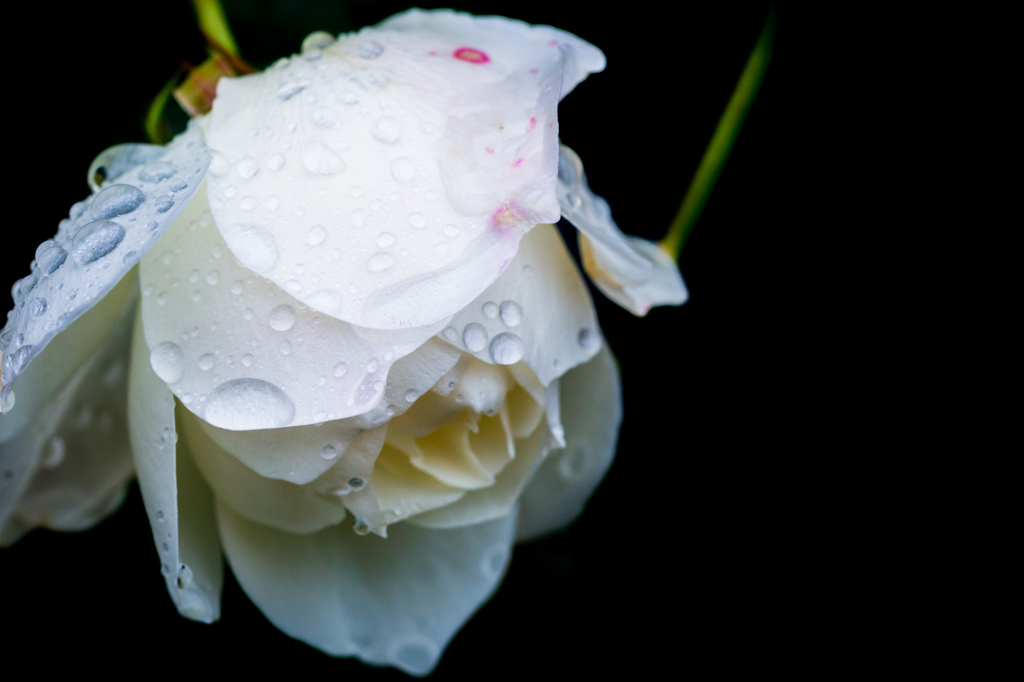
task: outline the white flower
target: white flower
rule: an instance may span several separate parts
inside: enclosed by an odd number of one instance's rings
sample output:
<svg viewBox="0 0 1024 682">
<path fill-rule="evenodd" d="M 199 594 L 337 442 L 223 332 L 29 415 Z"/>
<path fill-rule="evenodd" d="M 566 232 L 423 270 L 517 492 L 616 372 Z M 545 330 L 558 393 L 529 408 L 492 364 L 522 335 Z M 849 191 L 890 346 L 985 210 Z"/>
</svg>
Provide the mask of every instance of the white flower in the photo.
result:
<svg viewBox="0 0 1024 682">
<path fill-rule="evenodd" d="M 565 32 L 504 19 L 412 10 L 337 41 L 311 36 L 301 54 L 253 76 L 221 82 L 213 111 L 165 148 L 125 144 L 103 153 L 93 165 L 108 177 L 37 250 L 31 274 L 14 287 L 15 306 L 1 335 L 0 440 L 0 542 L 8 545 L 32 527 L 85 528 L 115 509 L 135 468 L 170 594 L 183 616 L 208 622 L 218 619 L 223 552 L 248 595 L 281 630 L 325 651 L 422 674 L 432 670 L 447 642 L 500 582 L 513 542 L 561 528 L 575 517 L 611 462 L 622 412 L 618 378 L 585 286 L 552 224 L 563 214 L 582 231 L 585 266 L 603 292 L 640 315 L 654 304 L 683 302 L 686 292 L 674 264 L 650 244 L 619 233 L 603 200 L 589 193 L 577 155 L 558 143 L 556 103 L 605 61 L 598 49 Z"/>
</svg>

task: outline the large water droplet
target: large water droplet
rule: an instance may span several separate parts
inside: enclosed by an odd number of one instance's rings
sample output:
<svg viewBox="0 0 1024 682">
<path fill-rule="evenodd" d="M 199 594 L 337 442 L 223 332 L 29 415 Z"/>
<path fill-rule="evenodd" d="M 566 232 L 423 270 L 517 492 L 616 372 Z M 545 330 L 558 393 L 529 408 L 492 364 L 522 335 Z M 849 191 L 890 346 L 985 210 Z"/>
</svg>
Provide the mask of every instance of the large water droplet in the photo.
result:
<svg viewBox="0 0 1024 682">
<path fill-rule="evenodd" d="M 272 309 L 268 317 L 268 322 L 273 329 L 279 331 L 288 331 L 293 325 L 296 318 L 296 314 L 293 308 L 287 304 L 283 304 Z"/>
<path fill-rule="evenodd" d="M 506 300 L 501 303 L 500 308 L 500 316 L 503 323 L 509 327 L 516 327 L 522 322 L 522 310 L 518 303 L 510 300 Z"/>
<path fill-rule="evenodd" d="M 67 251 L 60 246 L 51 242 L 47 248 L 37 253 L 36 259 L 38 267 L 43 274 L 52 275 L 66 261 L 67 255 Z"/>
<path fill-rule="evenodd" d="M 405 183 L 411 181 L 415 175 L 415 167 L 412 161 L 406 157 L 399 157 L 392 160 L 390 165 L 391 173 L 394 179 L 401 183 Z"/>
<path fill-rule="evenodd" d="M 237 223 L 229 227 L 224 235 L 233 253 L 244 265 L 257 272 L 264 273 L 272 269 L 278 260 L 279 253 L 274 235 L 268 230 L 258 225 L 246 223 Z"/>
<path fill-rule="evenodd" d="M 389 246 L 395 242 L 395 236 L 388 232 L 382 232 L 375 240 L 377 245 L 381 248 L 385 248 Z"/>
<path fill-rule="evenodd" d="M 211 353 L 207 353 L 202 355 L 199 359 L 198 364 L 201 370 L 207 371 L 213 367 L 215 363 L 215 356 Z"/>
<path fill-rule="evenodd" d="M 354 491 L 358 491 L 365 487 L 365 481 L 361 478 L 357 477 L 353 477 L 348 480 L 348 486 Z"/>
<path fill-rule="evenodd" d="M 240 160 L 236 166 L 236 168 L 240 176 L 244 179 L 252 179 L 259 171 L 259 164 L 252 156 L 245 156 Z"/>
<path fill-rule="evenodd" d="M 338 452 L 334 445 L 328 444 L 323 447 L 321 451 L 321 456 L 326 460 L 332 460 L 337 457 Z"/>
<path fill-rule="evenodd" d="M 482 311 L 485 317 L 489 319 L 494 319 L 498 317 L 499 311 L 498 305 L 491 301 L 489 301 L 484 303 L 482 307 Z"/>
<path fill-rule="evenodd" d="M 152 368 L 159 378 L 168 384 L 177 383 L 183 377 L 185 368 L 183 351 L 176 343 L 168 341 L 159 344 L 151 351 L 150 362 Z"/>
<path fill-rule="evenodd" d="M 41 317 L 46 311 L 48 306 L 45 298 L 37 297 L 30 302 L 28 308 L 30 314 L 34 317 Z"/>
<path fill-rule="evenodd" d="M 87 265 L 110 253 L 120 244 L 125 235 L 125 229 L 119 224 L 106 220 L 96 220 L 85 225 L 77 231 L 72 241 L 71 250 L 74 260 L 81 265 Z"/>
<path fill-rule="evenodd" d="M 321 49 L 329 45 L 334 42 L 334 36 L 326 31 L 315 31 L 304 38 L 301 45 L 301 51 L 305 52 L 309 50 Z"/>
<path fill-rule="evenodd" d="M 487 343 L 488 337 L 486 329 L 480 323 L 471 323 L 465 326 L 463 334 L 463 341 L 467 349 L 473 352 L 478 352 L 484 349 Z"/>
<path fill-rule="evenodd" d="M 339 362 L 334 368 L 333 373 L 335 377 L 341 377 L 348 373 L 348 365 L 344 362 Z"/>
<path fill-rule="evenodd" d="M 208 396 L 204 413 L 205 420 L 215 426 L 231 430 L 247 430 L 284 427 L 293 421 L 295 412 L 294 403 L 280 388 L 264 380 L 252 378 L 230 380 L 219 385 Z"/>
<path fill-rule="evenodd" d="M 374 138 L 383 143 L 388 144 L 393 144 L 399 139 L 401 132 L 401 127 L 397 120 L 389 116 L 382 116 L 376 120 L 372 126 L 372 134 Z"/>
<path fill-rule="evenodd" d="M 224 177 L 230 170 L 230 163 L 224 154 L 215 150 L 211 150 L 211 161 L 207 172 L 214 177 Z"/>
<path fill-rule="evenodd" d="M 367 264 L 368 269 L 372 272 L 380 272 L 392 266 L 395 262 L 395 257 L 389 253 L 379 252 L 374 254 L 368 259 Z"/>
<path fill-rule="evenodd" d="M 490 354 L 495 363 L 503 365 L 508 365 L 513 364 L 521 360 L 524 354 L 524 344 L 521 338 L 514 334 L 508 332 L 504 332 L 495 336 L 490 345 Z"/>
<path fill-rule="evenodd" d="M 303 166 L 310 172 L 321 175 L 330 175 L 345 171 L 346 165 L 338 155 L 323 143 L 314 140 L 306 142 L 302 150 L 301 158 Z"/>
<path fill-rule="evenodd" d="M 359 535 L 364 536 L 369 533 L 369 525 L 365 520 L 360 517 L 356 517 L 353 525 L 353 529 L 355 533 Z"/>
<path fill-rule="evenodd" d="M 94 199 L 91 205 L 90 212 L 95 219 L 105 220 L 134 211 L 145 201 L 145 195 L 137 188 L 131 185 L 117 184 L 104 188 Z"/>
</svg>

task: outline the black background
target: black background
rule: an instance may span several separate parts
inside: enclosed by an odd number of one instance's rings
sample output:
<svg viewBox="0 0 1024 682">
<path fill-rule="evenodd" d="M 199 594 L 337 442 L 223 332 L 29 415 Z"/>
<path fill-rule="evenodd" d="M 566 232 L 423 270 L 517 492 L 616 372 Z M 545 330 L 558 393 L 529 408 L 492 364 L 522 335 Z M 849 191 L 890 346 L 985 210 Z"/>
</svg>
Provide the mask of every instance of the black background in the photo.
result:
<svg viewBox="0 0 1024 682">
<path fill-rule="evenodd" d="M 566 532 L 515 549 L 509 573 L 499 591 L 455 637 L 434 675 L 443 676 L 536 673 L 588 674 L 624 664 L 641 675 L 667 664 L 727 670 L 750 656 L 771 655 L 757 644 L 777 628 L 786 603 L 775 580 L 785 528 L 776 524 L 788 502 L 764 489 L 787 475 L 775 455 L 787 446 L 776 417 L 784 413 L 795 379 L 780 348 L 809 342 L 790 336 L 781 288 L 800 260 L 792 250 L 794 225 L 807 219 L 795 207 L 794 136 L 801 115 L 790 98 L 794 54 L 791 17 L 782 6 L 774 60 L 736 148 L 682 256 L 681 267 L 692 297 L 683 308 L 658 308 L 637 319 L 593 292 L 604 333 L 621 365 L 626 410 L 616 461 L 580 519 Z M 622 230 L 654 240 L 664 235 L 766 16 L 764 3 L 654 10 L 653 5 L 574 9 L 560 2 L 460 2 L 455 8 L 558 26 L 599 46 L 609 59 L 606 71 L 590 77 L 559 105 L 561 138 L 581 155 L 594 191 L 606 197 Z M 236 673 L 267 671 L 266 664 L 285 663 L 291 672 L 399 678 L 401 674 L 327 656 L 276 631 L 227 575 L 221 621 L 209 627 L 179 618 L 166 592 L 138 489 L 134 486 L 122 510 L 93 530 L 75 535 L 36 531 L 0 554 L 3 638 L 9 661 L 34 655 L 84 671 L 107 668 L 191 675 L 207 656 Z M 4 29 L 7 51 L 8 213 L 2 248 L 4 291 L 27 271 L 36 244 L 53 234 L 72 203 L 88 194 L 85 171 L 96 154 L 114 143 L 145 140 L 141 122 L 149 101 L 184 58 L 199 63 L 205 55 L 188 2 L 114 2 L 73 4 L 50 16 L 41 4 L 30 17 L 11 15 Z M 226 2 L 243 55 L 259 67 L 297 48 L 312 30 L 343 31 L 374 23 L 408 6 L 395 2 L 278 1 Z"/>
</svg>

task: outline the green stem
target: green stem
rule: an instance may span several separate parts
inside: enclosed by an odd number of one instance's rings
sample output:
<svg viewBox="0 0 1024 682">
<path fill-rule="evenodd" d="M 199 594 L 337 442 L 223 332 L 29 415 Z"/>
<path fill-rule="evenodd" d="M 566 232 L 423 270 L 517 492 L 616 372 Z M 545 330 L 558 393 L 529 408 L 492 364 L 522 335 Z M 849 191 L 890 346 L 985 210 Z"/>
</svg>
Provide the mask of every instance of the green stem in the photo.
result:
<svg viewBox="0 0 1024 682">
<path fill-rule="evenodd" d="M 166 105 L 169 100 L 181 77 L 181 72 L 177 71 L 166 83 L 153 100 L 146 115 L 144 125 L 147 136 L 153 144 L 165 144 L 169 139 L 168 128 L 163 116 Z"/>
<path fill-rule="evenodd" d="M 220 0 L 193 0 L 200 30 L 228 55 L 236 57 L 239 55 L 239 50 L 229 26 L 227 19 Z"/>
<path fill-rule="evenodd" d="M 659 244 L 677 262 L 683 246 L 701 213 L 738 136 L 740 130 L 762 82 L 771 57 L 776 21 L 776 10 L 772 7 L 754 48 L 745 66 L 734 91 L 718 124 L 679 209 L 665 237 Z"/>
</svg>

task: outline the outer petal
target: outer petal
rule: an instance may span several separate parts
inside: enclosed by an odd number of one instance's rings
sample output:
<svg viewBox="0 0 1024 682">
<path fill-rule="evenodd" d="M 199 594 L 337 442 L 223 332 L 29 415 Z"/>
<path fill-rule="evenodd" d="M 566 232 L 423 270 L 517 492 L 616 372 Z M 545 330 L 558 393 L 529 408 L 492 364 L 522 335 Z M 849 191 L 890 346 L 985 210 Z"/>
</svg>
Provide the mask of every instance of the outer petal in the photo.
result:
<svg viewBox="0 0 1024 682">
<path fill-rule="evenodd" d="M 512 263 L 496 281 L 452 321 L 439 336 L 458 348 L 488 363 L 509 365 L 522 361 L 530 367 L 545 386 L 569 369 L 591 359 L 601 346 L 601 337 L 592 300 L 578 271 L 554 225 L 537 225 L 523 240 L 518 253 Z"/>
<path fill-rule="evenodd" d="M 598 50 L 563 31 L 495 18 L 482 20 L 449 12 L 410 12 L 375 28 L 370 28 L 246 78 L 222 80 L 213 109 L 209 140 L 216 152 L 210 180 L 210 207 L 227 244 L 243 263 L 281 286 L 312 308 L 360 326 L 387 329 L 424 326 L 454 315 L 494 280 L 515 254 L 520 237 L 537 222 L 555 222 L 559 212 L 553 185 L 557 174 L 557 98 L 590 71 L 604 66 Z"/>
<path fill-rule="evenodd" d="M 590 192 L 579 156 L 565 145 L 561 145 L 559 164 L 558 195 L 563 217 L 578 228 L 584 268 L 601 291 L 615 302 L 639 316 L 645 315 L 653 305 L 680 305 L 688 299 L 688 293 L 676 263 L 654 243 L 623 234 L 612 219 L 608 202 Z"/>
<path fill-rule="evenodd" d="M 492 522 L 451 530 L 429 530 L 401 523 L 390 528 L 387 540 L 373 536 L 359 537 L 346 528 L 331 528 L 312 535 L 292 535 L 251 522 L 220 504 L 218 519 L 224 547 L 238 582 L 270 621 L 286 633 L 336 656 L 356 656 L 370 664 L 395 666 L 415 676 L 430 673 L 451 637 L 495 589 L 507 565 L 515 530 L 515 514 Z"/>
<path fill-rule="evenodd" d="M 568 373 L 560 379 L 561 417 L 568 447 L 547 457 L 520 498 L 519 540 L 526 540 L 561 529 L 575 519 L 609 467 L 614 457 L 622 414 L 622 398 L 617 366 L 610 352 L 605 347 L 594 359 Z"/>
<path fill-rule="evenodd" d="M 161 562 L 161 568 L 171 597 L 180 613 L 187 618 L 209 623 L 219 619 L 223 568 L 217 536 L 212 494 L 196 468 L 186 443 L 178 441 L 175 425 L 175 402 L 172 393 L 150 367 L 149 352 L 144 338 L 140 313 L 136 320 L 133 342 L 129 383 L 129 430 L 134 458 L 144 502 Z"/>
<path fill-rule="evenodd" d="M 230 430 L 252 430 L 320 423 L 367 412 L 380 402 L 391 363 L 424 344 L 442 325 L 386 334 L 373 330 L 363 330 L 315 311 L 296 301 L 295 297 L 236 262 L 212 222 L 203 188 L 162 241 L 145 258 L 141 266 L 143 322 L 154 368 L 189 410 L 219 428 Z"/>
<path fill-rule="evenodd" d="M 61 221 L 56 235 L 39 246 L 29 275 L 18 282 L 12 292 L 16 304 L 0 335 L 1 370 L 0 375 L 0 411 L 7 412 L 11 403 L 10 394 L 15 378 L 27 368 L 31 360 L 58 334 L 104 297 L 156 242 L 189 200 L 206 172 L 209 161 L 202 132 L 194 125 L 158 153 L 141 145 L 126 145 L 103 152 L 93 167 L 105 166 L 120 174 L 104 185 L 103 189 L 73 206 L 68 219 Z"/>
<path fill-rule="evenodd" d="M 20 385 L 18 409 L 0 418 L 0 544 L 10 544 L 24 531 L 38 525 L 68 531 L 91 526 L 116 507 L 131 472 L 131 459 L 123 432 L 124 397 L 127 355 L 138 280 L 131 274 L 65 334 L 58 337 L 45 351 L 44 360 L 29 367 L 25 373 L 28 378 Z M 8 531 L 6 526 L 21 528 L 21 532 Z"/>
</svg>

